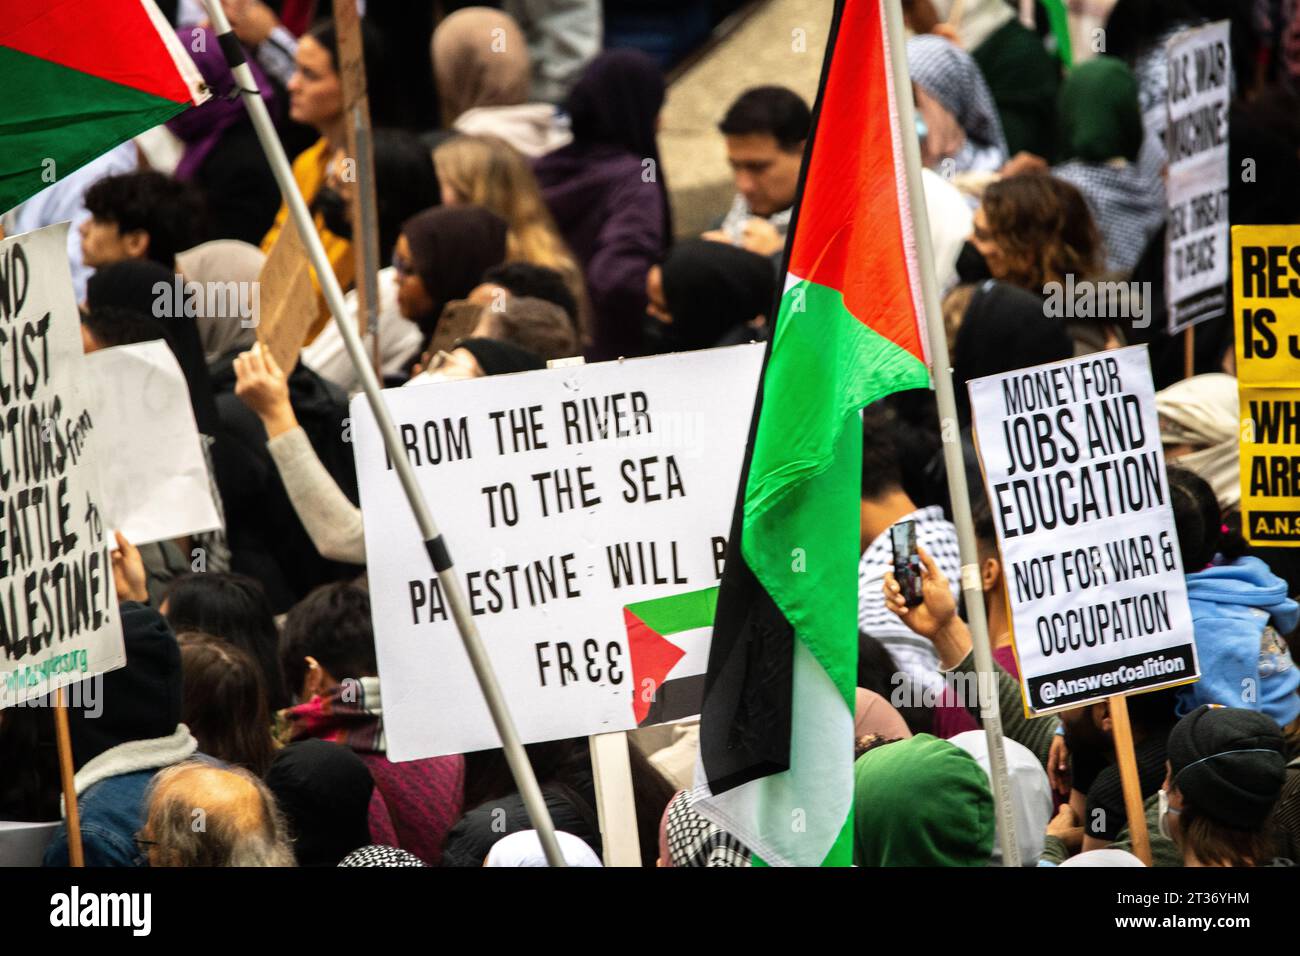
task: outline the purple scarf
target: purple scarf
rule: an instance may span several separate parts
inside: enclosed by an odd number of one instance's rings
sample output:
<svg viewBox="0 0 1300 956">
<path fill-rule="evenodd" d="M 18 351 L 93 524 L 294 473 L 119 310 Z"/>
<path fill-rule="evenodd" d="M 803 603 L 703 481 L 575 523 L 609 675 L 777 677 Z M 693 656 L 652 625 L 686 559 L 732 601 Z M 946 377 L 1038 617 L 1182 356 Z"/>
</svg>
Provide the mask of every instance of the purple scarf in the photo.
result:
<svg viewBox="0 0 1300 956">
<path fill-rule="evenodd" d="M 192 179 L 206 158 L 220 141 L 223 134 L 246 116 L 246 109 L 236 90 L 235 80 L 221 51 L 215 34 L 208 28 L 178 31 L 179 36 L 212 93 L 212 98 L 200 106 L 188 109 L 167 122 L 166 126 L 185 143 L 185 148 L 174 174 L 178 180 L 186 181 Z M 274 93 L 266 75 L 249 54 L 248 63 L 263 98 L 269 109 L 274 99 Z"/>
</svg>

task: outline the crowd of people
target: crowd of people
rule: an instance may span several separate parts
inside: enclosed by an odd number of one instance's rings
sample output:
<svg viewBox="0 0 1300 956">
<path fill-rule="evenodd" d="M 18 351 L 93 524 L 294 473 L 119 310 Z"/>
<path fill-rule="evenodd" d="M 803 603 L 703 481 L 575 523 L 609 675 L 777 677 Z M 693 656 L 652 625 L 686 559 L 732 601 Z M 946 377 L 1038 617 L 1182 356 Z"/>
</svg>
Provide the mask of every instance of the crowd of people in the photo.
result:
<svg viewBox="0 0 1300 956">
<path fill-rule="evenodd" d="M 189 3 L 177 4 L 174 21 L 213 98 L 87 165 L 0 219 L 9 235 L 72 218 L 69 252 L 88 351 L 161 338 L 172 348 L 185 375 L 224 530 L 136 547 L 122 539 L 114 563 L 127 665 L 102 676 L 101 713 L 70 709 L 73 766 L 85 861 L 92 866 L 533 866 L 546 859 L 501 750 L 393 763 L 387 756 L 355 467 L 344 421 L 359 380 L 318 288 L 300 359 L 287 373 L 260 343 L 239 302 L 159 318 L 157 283 L 253 285 L 289 219 L 215 35 Z M 1230 18 L 1234 67 L 1229 170 L 1254 159 L 1254 177 L 1230 179 L 1231 223 L 1300 223 L 1300 7 L 1235 0 L 1117 0 L 1098 49 L 1064 64 L 1050 31 L 1024 26 L 1005 0 L 904 0 L 926 201 L 971 488 L 982 487 L 964 385 L 970 379 L 1130 344 L 1147 344 L 1201 671 L 1199 683 L 1130 697 L 1129 708 L 1155 866 L 1261 866 L 1300 859 L 1300 673 L 1293 662 L 1300 566 L 1288 548 L 1249 548 L 1240 535 L 1237 401 L 1231 310 L 1196 327 L 1193 375 L 1185 376 L 1183 341 L 1165 333 L 1165 155 L 1147 117 L 1165 104 L 1165 42 L 1180 29 Z M 680 235 L 657 136 L 666 93 L 663 66 L 639 50 L 565 47 L 541 2 L 460 8 L 411 38 L 362 18 L 377 202 L 379 360 L 385 385 L 410 387 L 536 369 L 575 355 L 594 362 L 767 340 L 814 115 L 805 99 L 779 84 L 752 87 L 718 112 L 717 144 L 734 173 L 735 193 L 703 235 Z M 903 391 L 864 410 L 853 855 L 858 866 L 1000 865 L 989 758 L 978 703 L 953 693 L 950 677 L 975 671 L 958 590 L 960 562 L 932 392 Z M 1002 563 L 988 505 L 975 501 L 975 523 L 1022 865 L 1135 865 L 1107 703 L 1029 719 L 1022 708 Z M 303 17 L 304 3 L 225 2 L 355 323 L 359 309 L 339 37 L 331 20 Z M 691 722 L 632 733 L 630 752 L 641 860 L 648 866 L 748 866 L 749 849 L 693 808 L 698 729 Z M 0 821 L 60 821 L 63 807 L 51 710 L 19 707 L 0 712 Z M 588 741 L 574 738 L 527 747 L 569 865 L 600 866 L 602 841 Z M 1152 321 L 1050 315 L 1046 286 L 1067 280 L 1147 283 Z M 908 608 L 894 578 L 889 528 L 914 520 L 925 568 L 922 604 Z M 69 863 L 68 829 L 60 825 L 43 857 L 50 867 Z"/>
</svg>

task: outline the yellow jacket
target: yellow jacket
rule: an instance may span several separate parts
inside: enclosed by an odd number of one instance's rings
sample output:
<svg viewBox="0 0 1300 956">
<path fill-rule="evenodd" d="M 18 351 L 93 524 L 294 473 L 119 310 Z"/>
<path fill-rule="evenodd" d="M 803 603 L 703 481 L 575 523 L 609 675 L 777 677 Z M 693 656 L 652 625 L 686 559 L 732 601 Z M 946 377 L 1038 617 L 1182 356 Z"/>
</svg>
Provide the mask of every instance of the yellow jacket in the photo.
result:
<svg viewBox="0 0 1300 956">
<path fill-rule="evenodd" d="M 323 137 L 297 157 L 292 166 L 295 180 L 306 202 L 310 205 L 326 179 L 331 153 L 327 140 Z M 328 259 L 342 288 L 345 292 L 354 284 L 355 264 L 350 241 L 334 234 L 324 227 L 322 216 L 317 214 L 314 221 Z M 309 330 L 304 344 L 310 343 L 331 318 L 317 278 L 313 269 L 312 280 L 317 300 L 317 318 Z M 283 203 L 272 226 L 262 241 L 261 249 L 268 254 L 288 218 L 287 205 Z"/>
</svg>

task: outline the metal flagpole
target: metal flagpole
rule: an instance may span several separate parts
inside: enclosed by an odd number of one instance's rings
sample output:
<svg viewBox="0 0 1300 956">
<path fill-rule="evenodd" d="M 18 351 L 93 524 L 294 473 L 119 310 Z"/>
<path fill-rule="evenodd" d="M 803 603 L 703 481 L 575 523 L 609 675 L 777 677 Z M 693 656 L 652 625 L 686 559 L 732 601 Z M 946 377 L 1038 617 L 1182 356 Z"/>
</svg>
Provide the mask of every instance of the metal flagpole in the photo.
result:
<svg viewBox="0 0 1300 956">
<path fill-rule="evenodd" d="M 553 823 L 525 751 L 453 569 L 451 557 L 429 511 L 381 394 L 376 374 L 370 366 L 357 330 L 347 319 L 342 290 L 333 271 L 255 81 L 219 0 L 204 0 L 211 22 L 293 220 L 305 245 L 329 307 L 355 369 L 418 526 L 500 738 L 511 771 L 550 866 L 564 866 Z"/>
<path fill-rule="evenodd" d="M 961 583 L 972 640 L 981 706 L 980 713 L 987 737 L 991 776 L 1004 866 L 1020 866 L 1020 862 L 1002 732 L 1002 723 L 996 687 L 995 668 L 990 647 L 964 461 L 959 437 L 943 442 L 944 457 L 962 564 Z M 895 100 L 903 145 L 909 203 L 911 207 L 928 341 L 939 415 L 945 431 L 956 428 L 957 418 L 945 331 L 942 319 L 921 171 L 920 148 L 915 132 L 912 84 L 907 65 L 901 0 L 879 0 L 884 11 Z"/>
</svg>

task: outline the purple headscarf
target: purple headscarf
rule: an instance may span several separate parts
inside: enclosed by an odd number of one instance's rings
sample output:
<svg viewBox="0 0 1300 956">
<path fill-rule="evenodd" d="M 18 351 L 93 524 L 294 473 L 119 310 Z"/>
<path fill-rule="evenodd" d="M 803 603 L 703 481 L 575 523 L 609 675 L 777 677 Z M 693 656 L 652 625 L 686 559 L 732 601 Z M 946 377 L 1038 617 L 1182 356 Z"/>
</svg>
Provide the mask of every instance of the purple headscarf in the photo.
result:
<svg viewBox="0 0 1300 956">
<path fill-rule="evenodd" d="M 215 33 L 205 27 L 177 32 L 212 93 L 212 98 L 200 106 L 188 109 L 167 122 L 166 126 L 185 143 L 185 148 L 174 174 L 178 180 L 190 180 L 227 130 L 246 116 L 246 109 L 237 92 L 235 80 L 222 53 Z M 247 61 L 263 99 L 269 108 L 273 104 L 274 94 L 267 76 L 249 54 Z"/>
<path fill-rule="evenodd" d="M 665 89 L 662 71 L 651 57 L 637 50 L 609 50 L 600 54 L 590 62 L 572 89 L 563 106 L 570 117 L 575 141 L 619 146 L 639 157 L 657 159 L 656 122 L 665 97 Z"/>
</svg>

